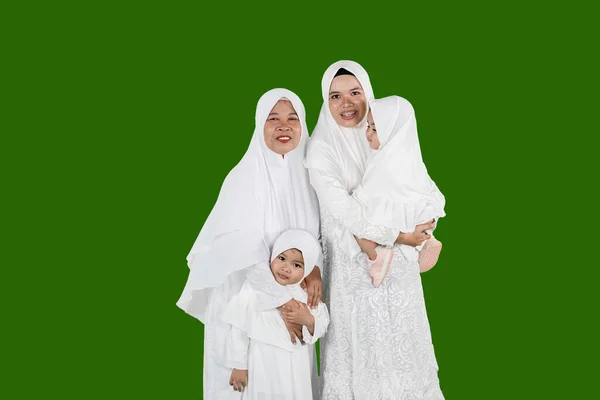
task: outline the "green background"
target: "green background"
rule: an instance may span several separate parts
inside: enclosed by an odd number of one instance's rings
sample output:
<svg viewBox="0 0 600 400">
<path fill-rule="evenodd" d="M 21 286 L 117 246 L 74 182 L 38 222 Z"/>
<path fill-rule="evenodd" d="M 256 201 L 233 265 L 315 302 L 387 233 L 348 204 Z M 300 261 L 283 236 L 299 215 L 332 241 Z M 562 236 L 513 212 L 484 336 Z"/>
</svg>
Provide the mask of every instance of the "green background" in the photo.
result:
<svg viewBox="0 0 600 400">
<path fill-rule="evenodd" d="M 65 2 L 27 3 L 18 9 L 5 5 L 0 9 L 2 54 L 1 98 L 2 228 L 2 398 L 135 399 L 202 399 L 202 325 L 174 306 L 188 277 L 185 258 L 214 202 L 224 177 L 245 152 L 253 130 L 257 98 L 273 87 L 285 87 L 298 94 L 306 106 L 309 129 L 314 127 L 321 104 L 320 80 L 327 66 L 340 59 L 356 60 L 369 72 L 376 98 L 394 94 L 407 98 L 415 107 L 423 154 L 430 173 L 447 198 L 447 217 L 440 222 L 437 235 L 445 245 L 439 264 L 423 278 L 442 388 L 448 400 L 487 399 L 595 399 L 594 382 L 598 352 L 595 240 L 597 102 L 597 33 L 592 11 L 576 2 L 551 5 L 543 3 L 390 3 L 211 3 L 189 2 Z"/>
</svg>

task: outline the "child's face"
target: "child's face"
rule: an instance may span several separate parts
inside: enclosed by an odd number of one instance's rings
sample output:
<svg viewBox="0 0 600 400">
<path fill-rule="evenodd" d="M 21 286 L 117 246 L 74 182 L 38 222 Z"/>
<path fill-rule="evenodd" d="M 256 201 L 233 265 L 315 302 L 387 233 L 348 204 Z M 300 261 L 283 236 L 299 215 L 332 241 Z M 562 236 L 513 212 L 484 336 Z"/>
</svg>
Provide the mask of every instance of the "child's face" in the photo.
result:
<svg viewBox="0 0 600 400">
<path fill-rule="evenodd" d="M 277 282 L 282 285 L 298 284 L 304 277 L 304 260 L 301 252 L 296 249 L 288 249 L 276 257 L 271 263 L 271 270 Z"/>
<path fill-rule="evenodd" d="M 372 149 L 376 150 L 380 147 L 380 143 L 377 134 L 376 128 L 371 111 L 369 111 L 367 115 L 367 122 L 368 122 L 366 134 L 367 140 L 369 144 Z"/>
</svg>

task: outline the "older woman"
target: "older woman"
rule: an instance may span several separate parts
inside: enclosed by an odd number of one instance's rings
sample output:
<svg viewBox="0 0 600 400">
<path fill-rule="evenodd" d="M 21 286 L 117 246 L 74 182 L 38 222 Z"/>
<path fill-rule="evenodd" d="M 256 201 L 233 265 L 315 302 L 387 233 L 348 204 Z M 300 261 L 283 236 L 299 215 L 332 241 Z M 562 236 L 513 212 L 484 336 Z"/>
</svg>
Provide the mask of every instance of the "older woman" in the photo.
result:
<svg viewBox="0 0 600 400">
<path fill-rule="evenodd" d="M 418 225 L 413 233 L 402 233 L 386 227 L 370 225 L 365 220 L 360 205 L 351 194 L 360 183 L 365 171 L 370 150 L 365 138 L 367 105 L 374 98 L 368 75 L 359 64 L 349 61 L 340 61 L 329 67 L 322 80 L 322 93 L 324 102 L 308 151 L 306 164 L 309 169 L 310 180 L 318 196 L 321 214 L 321 231 L 324 254 L 324 285 L 325 299 L 330 311 L 330 325 L 322 346 L 323 383 L 322 400 L 443 399 L 437 376 L 437 365 L 432 345 L 417 261 L 403 256 L 403 251 L 395 251 L 391 268 L 382 287 L 374 288 L 370 279 L 366 260 L 353 236 L 388 246 L 397 245 L 417 246 L 430 237 L 423 231 L 433 228 L 433 223 Z"/>
<path fill-rule="evenodd" d="M 253 281 L 265 291 L 262 303 L 264 307 L 278 307 L 286 303 L 292 304 L 288 291 L 277 292 L 278 288 L 271 274 L 261 270 L 250 268 L 268 260 L 273 243 L 280 233 L 291 228 L 301 228 L 318 237 L 319 223 L 317 198 L 309 182 L 307 171 L 302 165 L 308 140 L 304 106 L 296 94 L 284 89 L 274 89 L 264 94 L 258 102 L 254 134 L 247 152 L 225 179 L 216 203 L 187 258 L 190 273 L 183 294 L 176 305 L 204 323 L 204 399 L 228 398 L 233 389 L 229 385 L 230 370 L 222 365 L 225 347 L 224 341 L 230 328 L 220 318 L 227 303 L 239 291 L 248 271 Z M 309 297 L 313 302 L 320 298 L 321 286 L 320 272 L 318 266 L 306 279 Z M 291 332 L 301 332 L 300 327 L 287 324 Z"/>
</svg>

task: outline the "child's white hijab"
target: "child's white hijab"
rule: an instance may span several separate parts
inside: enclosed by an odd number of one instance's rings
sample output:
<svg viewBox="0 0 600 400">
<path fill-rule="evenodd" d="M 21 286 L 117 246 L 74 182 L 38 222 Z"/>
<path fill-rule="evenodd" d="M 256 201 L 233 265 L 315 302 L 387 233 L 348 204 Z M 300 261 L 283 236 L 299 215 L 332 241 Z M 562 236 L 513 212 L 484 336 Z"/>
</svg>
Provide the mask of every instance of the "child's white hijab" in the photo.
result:
<svg viewBox="0 0 600 400">
<path fill-rule="evenodd" d="M 367 102 L 375 99 L 367 71 L 357 63 L 352 61 L 338 61 L 330 66 L 325 73 L 322 80 L 322 91 L 323 103 L 317 124 L 312 134 L 305 163 L 308 168 L 320 170 L 327 174 L 337 177 L 346 187 L 350 193 L 359 183 L 365 171 L 370 151 L 365 137 L 366 125 L 366 116 L 356 127 L 350 128 L 340 127 L 335 121 L 329 109 L 329 92 L 332 81 L 339 69 L 343 68 L 353 73 L 362 86 Z"/>
<path fill-rule="evenodd" d="M 284 232 L 278 237 L 274 244 L 270 259 L 271 263 L 280 254 L 290 249 L 297 249 L 301 251 L 304 259 L 304 274 L 303 279 L 307 277 L 312 271 L 317 262 L 321 249 L 317 240 L 313 235 L 306 231 L 298 229 L 292 229 Z M 306 293 L 300 286 L 300 281 L 296 284 L 286 286 L 291 292 L 292 297 L 299 301 L 306 303 L 307 297 Z"/>
<path fill-rule="evenodd" d="M 291 228 L 302 228 L 318 237 L 319 221 L 318 203 L 314 191 L 309 182 L 307 170 L 302 164 L 309 138 L 305 120 L 305 109 L 300 99 L 291 91 L 284 89 L 273 89 L 264 94 L 258 101 L 255 118 L 255 128 L 250 145 L 242 159 L 230 172 L 224 182 L 215 205 L 200 232 L 187 258 L 190 273 L 182 295 L 177 305 L 189 314 L 205 322 L 208 302 L 212 290 L 224 282 L 229 275 L 250 266 L 269 260 L 270 250 L 276 238 L 284 231 Z M 297 113 L 302 127 L 301 139 L 297 147 L 283 157 L 267 148 L 264 138 L 264 126 L 271 109 L 281 99 L 289 100 Z"/>
<path fill-rule="evenodd" d="M 256 296 L 253 301 L 243 289 L 240 294 L 232 299 L 222 317 L 224 321 L 245 332 L 251 339 L 292 351 L 298 350 L 302 347 L 299 342 L 295 345 L 290 341 L 285 324 L 278 310 L 274 309 L 261 311 Z M 304 259 L 304 278 L 310 274 L 320 255 L 321 249 L 316 237 L 305 230 L 293 229 L 284 232 L 276 239 L 270 258 L 271 262 L 280 254 L 289 249 L 297 249 L 301 251 Z M 307 294 L 298 283 L 284 286 L 277 284 L 289 292 L 291 297 L 303 303 L 307 302 Z"/>
<path fill-rule="evenodd" d="M 361 186 L 354 191 L 354 195 L 365 205 L 365 217 L 370 224 L 387 226 L 405 232 L 413 232 L 417 224 L 445 216 L 444 210 L 445 199 L 429 175 L 422 159 L 413 107 L 406 99 L 396 96 L 391 96 L 369 102 L 380 143 L 380 147 L 369 162 Z"/>
</svg>

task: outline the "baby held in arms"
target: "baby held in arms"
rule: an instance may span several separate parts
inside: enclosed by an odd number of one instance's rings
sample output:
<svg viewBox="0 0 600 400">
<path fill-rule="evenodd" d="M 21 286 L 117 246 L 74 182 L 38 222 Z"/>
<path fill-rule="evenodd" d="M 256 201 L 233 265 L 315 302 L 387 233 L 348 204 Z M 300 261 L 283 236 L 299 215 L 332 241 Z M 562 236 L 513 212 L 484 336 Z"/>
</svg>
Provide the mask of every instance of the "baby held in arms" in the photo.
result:
<svg viewBox="0 0 600 400">
<path fill-rule="evenodd" d="M 313 399 L 311 377 L 314 366 L 314 343 L 325 334 L 329 321 L 327 307 L 322 303 L 312 310 L 306 305 L 307 295 L 300 285 L 301 281 L 313 270 L 321 251 L 318 240 L 304 230 L 294 229 L 283 232 L 274 243 L 270 261 L 270 269 L 276 282 L 286 288 L 299 305 L 295 307 L 286 307 L 280 311 L 276 309 L 262 310 L 258 307 L 256 291 L 247 279 L 239 293 L 230 301 L 222 318 L 231 326 L 227 341 L 223 364 L 232 370 L 229 384 L 234 388 L 220 398 L 226 399 L 261 400 Z M 295 324 L 302 325 L 304 344 L 299 341 L 292 343 L 284 319 Z"/>
<path fill-rule="evenodd" d="M 373 151 L 361 184 L 352 194 L 363 206 L 365 218 L 370 224 L 390 227 L 406 233 L 415 231 L 416 225 L 437 220 L 444 216 L 445 199 L 434 182 L 429 176 L 422 157 L 417 132 L 414 110 L 408 101 L 396 95 L 372 101 L 367 117 L 368 125 L 366 135 L 369 145 Z M 381 284 L 391 264 L 393 249 L 380 246 L 368 240 L 356 238 L 359 245 L 369 258 L 370 273 L 375 288 Z M 441 243 L 428 231 L 431 237 L 415 249 L 421 272 L 431 269 L 437 261 L 442 247 Z M 410 255 L 415 251 L 402 245 L 403 253 Z"/>
</svg>

